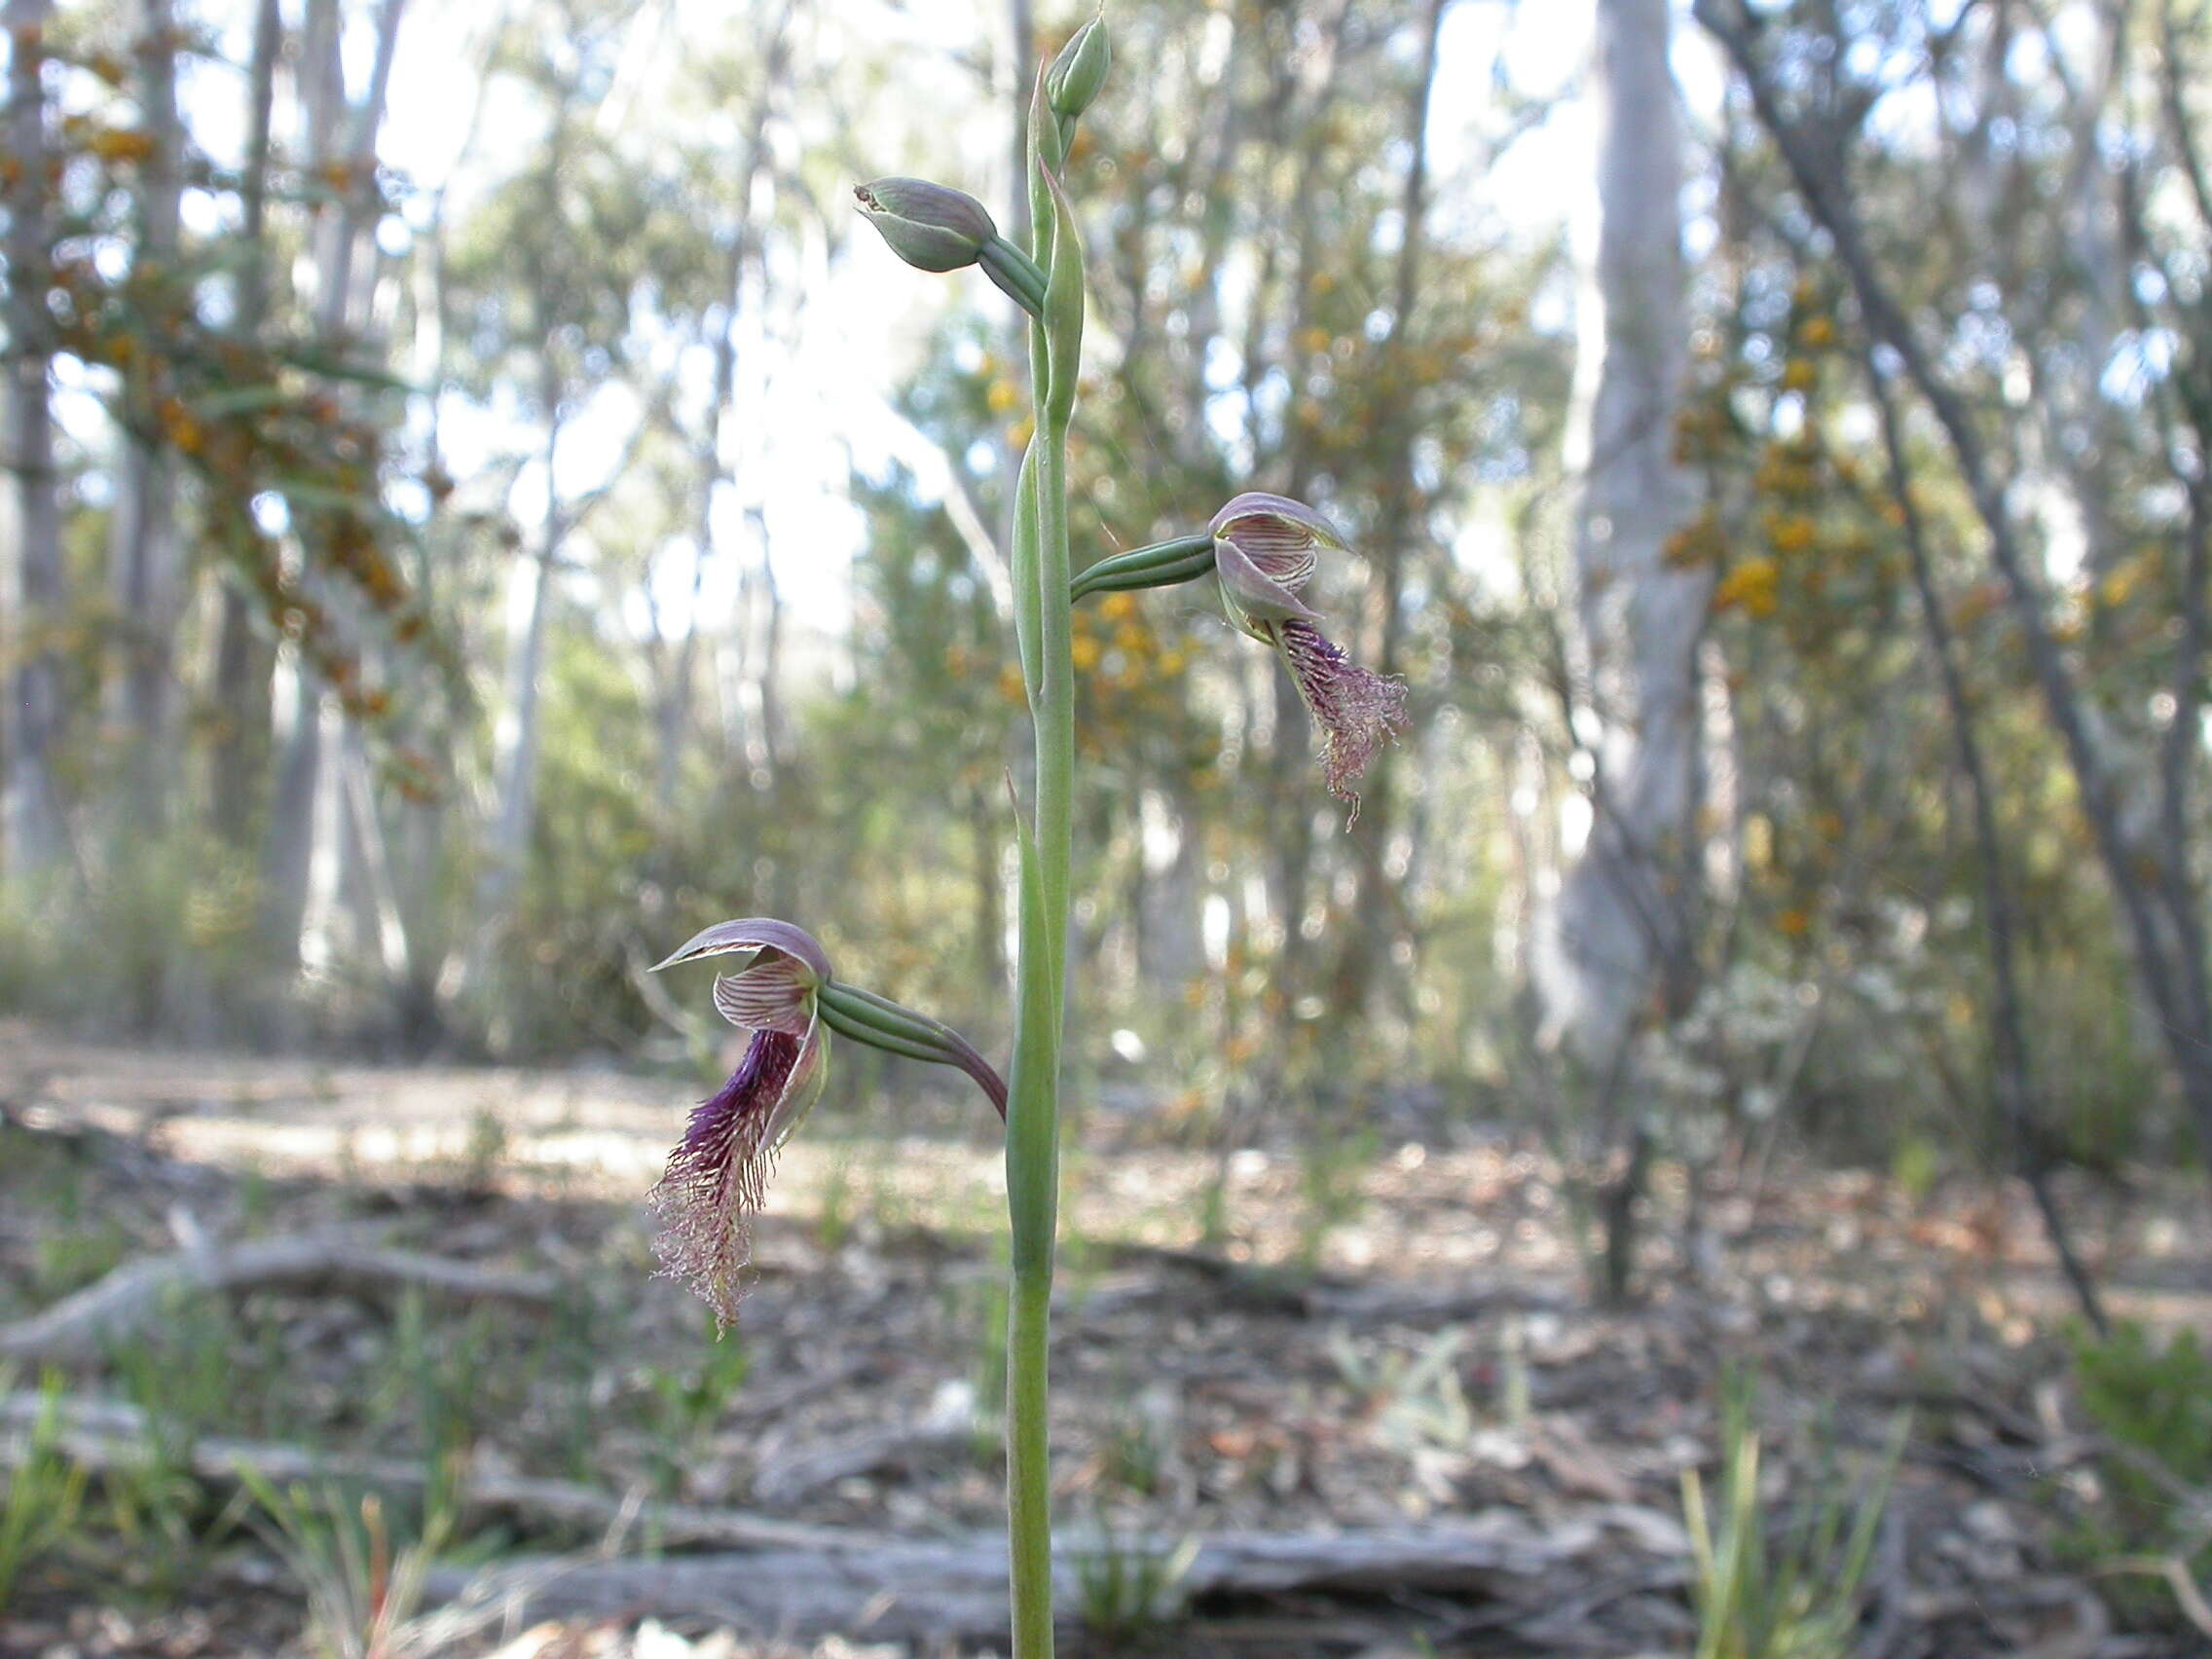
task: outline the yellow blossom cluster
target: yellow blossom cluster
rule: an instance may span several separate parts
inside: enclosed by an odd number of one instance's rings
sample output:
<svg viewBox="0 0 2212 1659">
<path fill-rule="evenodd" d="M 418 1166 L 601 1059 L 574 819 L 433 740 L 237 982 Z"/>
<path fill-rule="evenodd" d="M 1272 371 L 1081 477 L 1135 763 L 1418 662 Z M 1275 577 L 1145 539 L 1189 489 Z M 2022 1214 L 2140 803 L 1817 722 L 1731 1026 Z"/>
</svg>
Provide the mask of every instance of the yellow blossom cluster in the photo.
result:
<svg viewBox="0 0 2212 1659">
<path fill-rule="evenodd" d="M 1713 602 L 1715 608 L 1723 610 L 1740 608 L 1754 618 L 1772 617 L 1778 608 L 1780 569 L 1777 559 L 1766 555 L 1756 555 L 1738 564 L 1716 584 Z"/>
</svg>

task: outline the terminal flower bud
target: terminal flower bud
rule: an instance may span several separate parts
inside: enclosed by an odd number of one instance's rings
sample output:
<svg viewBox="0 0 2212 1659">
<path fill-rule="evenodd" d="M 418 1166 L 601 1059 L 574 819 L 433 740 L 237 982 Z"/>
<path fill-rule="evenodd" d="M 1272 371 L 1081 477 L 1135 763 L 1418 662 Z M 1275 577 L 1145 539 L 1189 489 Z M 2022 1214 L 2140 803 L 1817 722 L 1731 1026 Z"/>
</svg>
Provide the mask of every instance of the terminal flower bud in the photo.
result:
<svg viewBox="0 0 2212 1659">
<path fill-rule="evenodd" d="M 1277 650 L 1322 738 L 1324 778 L 1332 793 L 1350 803 L 1356 820 L 1358 795 L 1349 786 L 1406 723 L 1406 689 L 1402 681 L 1378 675 L 1355 663 L 1317 628 L 1321 617 L 1298 597 L 1316 571 L 1320 551 L 1347 551 L 1347 543 L 1325 518 L 1302 502 L 1264 493 L 1246 493 L 1231 500 L 1212 520 L 1216 571 L 1227 614 L 1238 630 Z"/>
<path fill-rule="evenodd" d="M 1006 1088 L 980 1055 L 949 1029 L 888 1001 L 835 982 L 820 943 L 795 925 L 767 918 L 743 918 L 707 928 L 655 967 L 655 971 L 711 957 L 735 956 L 734 971 L 717 977 L 713 994 L 718 1012 L 752 1038 L 729 1081 L 695 1108 L 647 1202 L 664 1228 L 654 1244 L 664 1275 L 682 1281 L 710 1305 L 724 1329 L 735 1318 L 751 1253 L 752 1223 L 760 1211 L 777 1153 L 816 1099 L 826 1076 L 828 1039 L 830 1030 L 909 1057 L 959 1066 L 975 1077 L 1004 1117 Z"/>
<path fill-rule="evenodd" d="M 1051 110 L 1064 121 L 1073 121 L 1085 112 L 1101 90 L 1110 66 L 1110 44 L 1101 18 L 1094 18 L 1067 41 L 1046 75 L 1046 95 Z"/>
</svg>

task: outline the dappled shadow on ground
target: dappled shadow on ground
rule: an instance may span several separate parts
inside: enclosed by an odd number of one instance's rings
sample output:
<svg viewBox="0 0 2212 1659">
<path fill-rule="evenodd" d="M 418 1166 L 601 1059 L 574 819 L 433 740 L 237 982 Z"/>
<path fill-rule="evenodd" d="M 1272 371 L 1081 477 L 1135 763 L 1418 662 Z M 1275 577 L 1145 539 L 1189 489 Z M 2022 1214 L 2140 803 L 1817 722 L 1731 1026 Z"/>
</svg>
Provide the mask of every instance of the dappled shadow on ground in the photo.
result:
<svg viewBox="0 0 2212 1659">
<path fill-rule="evenodd" d="M 992 1421 L 1003 1317 L 996 1153 L 927 1103 L 903 1118 L 944 1132 L 872 1137 L 851 1112 L 810 1124 L 775 1186 L 740 1327 L 717 1344 L 702 1309 L 651 1272 L 641 1198 L 683 1116 L 683 1085 L 603 1074 L 366 1069 L 70 1048 L 10 1032 L 0 1092 L 12 1120 L 0 1167 L 0 1341 L 129 1261 L 305 1237 L 329 1255 L 213 1291 L 171 1290 L 85 1342 L 17 1351 L 10 1431 L 22 1443 L 32 1369 L 49 1357 L 80 1455 L 120 1469 L 155 1446 L 174 1485 L 135 1495 L 136 1538 L 95 1518 L 24 1578 L 0 1640 L 7 1652 L 259 1653 L 297 1633 L 313 1565 L 227 1502 L 241 1459 L 287 1475 L 328 1470 L 383 1489 L 394 1549 L 440 1513 L 453 1524 L 424 1604 L 473 1587 L 482 1604 L 452 1650 L 525 1656 L 979 1653 L 1002 1480 Z M 1689 1213 L 1677 1181 L 1658 1184 L 1642 1307 L 1601 1316 L 1580 1298 L 1564 1198 L 1546 1163 L 1500 1138 L 1317 1152 L 1144 1147 L 1119 1119 L 1074 1146 L 1055 1354 L 1055 1493 L 1072 1541 L 1069 1610 L 1116 1633 L 1088 1650 L 1172 1653 L 1670 1652 L 1689 1645 L 1681 1475 L 1715 1458 L 1717 1375 L 1730 1362 L 1757 1371 L 1772 1460 L 1801 1484 L 1825 1456 L 1858 1470 L 1905 1408 L 1916 1426 L 1867 1581 L 1869 1650 L 1895 1656 L 2182 1654 L 2181 1639 L 2130 1635 L 2067 1550 L 2093 1452 L 2060 1385 L 2061 1289 L 2014 1195 L 1957 1187 L 1915 1201 L 1865 1176 L 1775 1174 L 1758 1193 L 1719 1182 Z M 2083 1228 L 2121 1307 L 2157 1320 L 2205 1322 L 2212 1278 L 2194 1196 L 2118 1208 L 2082 1194 Z"/>
</svg>

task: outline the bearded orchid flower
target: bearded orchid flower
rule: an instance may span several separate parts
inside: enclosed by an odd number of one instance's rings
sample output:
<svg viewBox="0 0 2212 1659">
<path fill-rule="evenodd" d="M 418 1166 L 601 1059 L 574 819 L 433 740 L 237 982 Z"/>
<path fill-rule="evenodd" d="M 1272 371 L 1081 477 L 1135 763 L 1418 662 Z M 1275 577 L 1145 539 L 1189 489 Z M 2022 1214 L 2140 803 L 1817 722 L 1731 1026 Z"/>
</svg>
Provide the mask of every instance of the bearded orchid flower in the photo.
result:
<svg viewBox="0 0 2212 1659">
<path fill-rule="evenodd" d="M 1007 1094 L 1001 1078 L 964 1039 L 935 1020 L 835 979 L 825 952 L 811 935 L 792 924 L 767 918 L 742 918 L 708 927 L 664 960 L 653 971 L 713 957 L 742 957 L 714 982 L 714 1005 L 729 1022 L 752 1033 L 747 1051 L 726 1085 L 696 1106 L 647 1202 L 664 1227 L 654 1245 L 663 1275 L 682 1281 L 711 1306 L 722 1329 L 735 1319 L 750 1255 L 752 1220 L 759 1213 L 778 1151 L 814 1102 L 826 1079 L 829 1032 L 908 1057 L 956 1066 L 975 1079 L 1004 1118 Z"/>
<path fill-rule="evenodd" d="M 1303 502 L 1255 491 L 1235 497 L 1211 520 L 1220 591 L 1230 619 L 1242 632 L 1278 651 L 1323 739 L 1323 773 L 1331 793 L 1350 804 L 1355 821 L 1360 797 L 1350 787 L 1378 754 L 1407 724 L 1405 684 L 1357 665 L 1317 628 L 1320 617 L 1297 597 L 1315 572 L 1319 550 L 1347 551 L 1349 545 L 1326 519 Z"/>
<path fill-rule="evenodd" d="M 1320 551 L 1348 551 L 1348 543 L 1324 517 L 1300 501 L 1264 492 L 1240 494 L 1219 511 L 1204 535 L 1178 537 L 1109 557 L 1087 568 L 1070 586 L 1073 601 L 1097 593 L 1172 585 L 1215 573 L 1226 612 L 1236 629 L 1278 651 L 1323 739 L 1322 768 L 1330 792 L 1351 805 L 1355 820 L 1360 799 L 1350 785 L 1407 723 L 1405 683 L 1359 666 L 1319 630 L 1320 616 L 1298 597 L 1315 573 Z"/>
</svg>

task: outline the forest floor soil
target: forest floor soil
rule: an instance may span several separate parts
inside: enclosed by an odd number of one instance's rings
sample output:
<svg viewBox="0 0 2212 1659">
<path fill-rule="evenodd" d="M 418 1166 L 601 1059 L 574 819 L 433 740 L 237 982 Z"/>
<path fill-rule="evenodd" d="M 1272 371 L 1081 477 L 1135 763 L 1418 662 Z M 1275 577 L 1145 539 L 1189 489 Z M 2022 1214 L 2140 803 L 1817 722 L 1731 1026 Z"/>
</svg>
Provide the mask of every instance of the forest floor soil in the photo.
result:
<svg viewBox="0 0 2212 1659">
<path fill-rule="evenodd" d="M 1904 1412 L 1912 1428 L 1865 1580 L 1866 1642 L 1887 1659 L 2149 1659 L 2212 1650 L 2157 1585 L 2116 1573 L 2082 1543 L 2097 1495 L 2099 1443 L 2075 1398 L 2067 1298 L 2024 1196 L 2010 1185 L 1946 1180 L 1916 1192 L 1874 1174 L 1762 1162 L 1655 1178 L 1633 1308 L 1593 1310 L 1578 1272 L 1568 1184 L 1525 1134 L 1459 1127 L 1217 1148 L 1169 1110 L 1088 1111 L 1070 1142 L 1054 1381 L 1054 1489 L 1067 1528 L 1094 1539 L 1426 1538 L 1487 1529 L 1512 1547 L 1492 1567 L 1396 1587 L 1311 1571 L 1260 1590 L 1234 1576 L 1081 1582 L 1070 1652 L 1183 1655 L 1677 1654 L 1692 1646 L 1683 1473 L 1714 1489 L 1723 1372 L 1754 1376 L 1778 1515 L 1825 1487 L 1853 1501 Z M 997 1151 L 947 1096 L 902 1101 L 894 1133 L 880 1108 L 825 1107 L 786 1152 L 755 1241 L 756 1280 L 728 1336 L 653 1268 L 644 1204 L 698 1084 L 610 1071 L 364 1066 L 84 1045 L 0 1022 L 0 1340 L 130 1265 L 268 1238 L 322 1238 L 465 1267 L 494 1289 L 331 1275 L 166 1296 L 156 1317 L 106 1327 L 96 1355 L 0 1362 L 19 1413 L 43 1373 L 63 1400 L 176 1453 L 196 1436 L 413 1473 L 387 1504 L 396 1550 L 441 1490 L 455 1493 L 446 1577 L 516 1560 L 680 1562 L 703 1544 L 681 1517 L 723 1514 L 813 1543 L 845 1532 L 951 1547 L 999 1526 L 1002 1478 L 992 1410 L 1004 1309 Z M 0 1654 L 220 1659 L 296 1646 L 314 1570 L 207 1467 L 182 1460 L 166 1490 L 109 1474 L 93 1481 L 78 1533 L 28 1567 L 0 1617 Z M 540 1618 L 520 1602 L 447 1648 L 507 1659 L 970 1659 L 989 1641 L 898 1636 L 880 1599 L 836 1635 L 744 1628 L 653 1605 Z M 2157 1331 L 2212 1329 L 2212 1224 L 2196 1186 L 2071 1176 L 2061 1190 L 2113 1312 Z M 604 1493 L 611 1522 L 570 1498 Z"/>
</svg>

